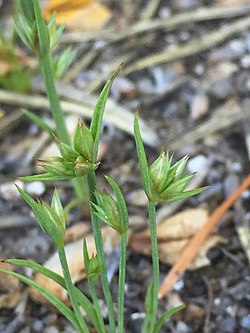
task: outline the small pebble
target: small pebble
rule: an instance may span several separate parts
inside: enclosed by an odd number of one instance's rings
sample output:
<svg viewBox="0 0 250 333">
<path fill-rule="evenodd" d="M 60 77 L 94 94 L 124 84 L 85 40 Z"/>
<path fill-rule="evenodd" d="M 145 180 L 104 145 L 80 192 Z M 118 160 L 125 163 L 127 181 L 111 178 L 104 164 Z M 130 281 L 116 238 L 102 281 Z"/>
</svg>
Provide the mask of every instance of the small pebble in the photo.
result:
<svg viewBox="0 0 250 333">
<path fill-rule="evenodd" d="M 199 1 L 197 0 L 175 0 L 174 2 L 173 0 L 173 5 L 174 9 L 180 11 L 178 10 L 182 11 L 191 9 L 197 7 L 199 5 Z"/>
<path fill-rule="evenodd" d="M 15 183 L 11 182 L 5 183 L 0 186 L 0 194 L 3 199 L 9 200 L 14 199 L 18 197 L 19 197 L 19 193 L 15 185 L 15 184 L 17 185 L 22 189 L 24 188 L 24 184 L 22 181 L 18 180 L 16 180 Z"/>
<path fill-rule="evenodd" d="M 35 320 L 32 324 L 32 330 L 34 330 L 34 332 L 43 332 L 44 327 L 43 326 L 43 322 L 40 320 Z"/>
<path fill-rule="evenodd" d="M 182 279 L 178 280 L 174 285 L 174 289 L 175 291 L 179 291 L 183 289 L 184 285 L 184 283 Z"/>
<path fill-rule="evenodd" d="M 202 76 L 205 72 L 205 66 L 203 64 L 199 63 L 196 65 L 195 65 L 194 69 L 194 73 L 199 76 Z"/>
<path fill-rule="evenodd" d="M 172 13 L 170 8 L 168 7 L 163 7 L 159 9 L 159 17 L 161 18 L 165 18 L 170 17 Z"/>
<path fill-rule="evenodd" d="M 241 327 L 245 328 L 250 330 L 250 314 L 246 315 L 248 316 L 243 317 L 240 324 L 241 324 Z"/>
<path fill-rule="evenodd" d="M 241 197 L 242 199 L 247 200 L 250 198 L 250 190 L 246 190 L 242 192 Z"/>
<path fill-rule="evenodd" d="M 45 184 L 43 182 L 39 181 L 33 181 L 35 182 L 28 183 L 25 187 L 26 190 L 28 194 L 30 194 L 32 196 L 39 196 L 43 195 L 46 189 Z"/>
<path fill-rule="evenodd" d="M 229 78 L 222 78 L 213 82 L 210 87 L 210 91 L 213 96 L 219 99 L 224 99 L 231 95 L 233 91 L 233 89 L 232 80 Z"/>
<path fill-rule="evenodd" d="M 245 94 L 249 94 L 250 87 L 250 83 L 249 74 L 245 71 L 243 71 L 236 77 L 235 82 L 235 86 L 239 92 Z"/>
<path fill-rule="evenodd" d="M 225 317 L 227 318 L 223 318 L 220 322 L 220 326 L 223 332 L 227 333 L 231 333 L 235 332 L 236 324 L 236 322 L 234 318 L 232 317 Z"/>
<path fill-rule="evenodd" d="M 187 325 L 182 321 L 178 321 L 176 328 L 176 331 L 179 333 L 188 333 L 189 331 L 189 329 Z"/>
<path fill-rule="evenodd" d="M 246 46 L 244 41 L 240 39 L 236 39 L 229 42 L 229 48 L 232 52 L 234 55 L 241 56 L 245 51 L 246 50 Z"/>
<path fill-rule="evenodd" d="M 193 98 L 191 102 L 190 109 L 191 107 L 191 116 L 193 120 L 197 120 L 208 112 L 209 104 L 209 100 L 206 94 L 204 93 L 197 93 Z"/>
<path fill-rule="evenodd" d="M 242 58 L 240 61 L 241 66 L 244 68 L 249 68 L 250 66 L 250 56 L 249 54 L 243 57 Z"/>
<path fill-rule="evenodd" d="M 250 51 L 250 34 L 248 33 L 246 33 L 245 40 L 246 47 L 248 51 L 249 53 Z"/>
<path fill-rule="evenodd" d="M 59 333 L 59 331 L 57 327 L 53 326 L 50 326 L 52 327 L 47 327 L 49 328 L 45 329 L 44 333 Z"/>
<path fill-rule="evenodd" d="M 201 172 L 208 168 L 209 164 L 208 159 L 203 155 L 197 155 L 189 160 L 187 164 L 187 170 L 191 173 L 197 172 Z"/>
</svg>

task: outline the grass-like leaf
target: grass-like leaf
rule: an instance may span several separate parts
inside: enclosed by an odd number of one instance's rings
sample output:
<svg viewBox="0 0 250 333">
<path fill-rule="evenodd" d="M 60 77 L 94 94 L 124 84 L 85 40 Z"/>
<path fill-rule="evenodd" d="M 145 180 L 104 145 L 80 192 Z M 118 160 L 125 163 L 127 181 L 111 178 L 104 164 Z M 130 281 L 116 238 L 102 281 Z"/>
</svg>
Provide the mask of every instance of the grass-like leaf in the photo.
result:
<svg viewBox="0 0 250 333">
<path fill-rule="evenodd" d="M 50 49 L 50 41 L 49 32 L 44 20 L 40 6 L 38 0 L 33 0 L 34 4 L 34 10 L 36 18 L 39 41 L 39 53 L 40 57 L 43 57 L 47 55 Z"/>
<path fill-rule="evenodd" d="M 94 110 L 92 120 L 90 126 L 90 130 L 92 135 L 94 139 L 94 151 L 93 155 L 94 157 L 94 161 L 96 160 L 101 132 L 103 117 L 106 104 L 110 89 L 114 80 L 119 73 L 120 69 L 121 70 L 122 64 L 113 74 L 109 80 L 108 80 L 99 96 L 97 103 Z"/>
<path fill-rule="evenodd" d="M 53 138 L 53 135 L 55 131 L 40 117 L 38 116 L 34 113 L 25 109 L 22 109 L 22 111 L 25 115 L 27 117 L 33 121 L 35 123 L 42 129 L 49 134 L 50 137 Z"/>
<path fill-rule="evenodd" d="M 29 268 L 44 275 L 45 276 L 53 280 L 63 287 L 65 290 L 66 288 L 66 284 L 64 278 L 60 275 L 49 269 L 37 263 L 26 260 L 20 259 L 9 259 L 3 261 L 11 264 L 24 267 Z M 77 295 L 78 301 L 86 313 L 92 323 L 96 328 L 98 331 L 98 326 L 96 312 L 94 307 L 87 297 L 76 287 L 75 286 L 75 291 Z"/>
<path fill-rule="evenodd" d="M 17 178 L 20 179 L 20 180 L 29 182 L 32 181 L 56 181 L 72 179 L 72 176 L 65 176 L 57 175 L 47 172 L 49 173 L 45 173 L 36 175 L 28 176 L 22 176 Z"/>
<path fill-rule="evenodd" d="M 23 32 L 23 28 L 18 26 L 19 25 L 14 22 L 13 23 L 15 30 L 22 41 L 27 48 L 31 50 L 36 51 L 33 48 L 32 44 L 27 37 L 24 31 Z"/>
<path fill-rule="evenodd" d="M 154 329 L 153 333 L 158 333 L 163 325 L 167 319 L 175 313 L 178 312 L 186 307 L 186 306 L 184 303 L 183 305 L 177 306 L 165 312 L 158 321 L 154 328 Z"/>
<path fill-rule="evenodd" d="M 19 3 L 21 10 L 23 14 L 26 18 L 31 24 L 35 21 L 35 15 L 33 6 L 31 5 L 31 1 L 29 0 L 20 0 Z"/>
<path fill-rule="evenodd" d="M 24 276 L 18 273 L 11 271 L 7 269 L 0 269 L 0 272 L 13 276 L 17 278 L 21 281 L 34 288 L 39 291 L 42 295 L 44 297 L 61 313 L 71 322 L 75 329 L 76 328 L 79 332 L 79 325 L 75 315 L 74 312 L 59 299 L 51 293 L 45 288 L 36 282 L 31 279 Z"/>
<path fill-rule="evenodd" d="M 139 121 L 138 112 L 135 113 L 134 122 L 134 134 L 136 145 L 137 153 L 139 161 L 141 174 L 141 177 L 146 195 L 150 198 L 151 192 L 151 184 L 147 159 L 142 139 L 139 126 Z"/>
<path fill-rule="evenodd" d="M 105 177 L 111 186 L 116 196 L 118 208 L 119 218 L 120 216 L 120 222 L 122 226 L 123 232 L 126 232 L 128 228 L 128 213 L 126 203 L 123 195 L 118 185 L 111 177 L 107 176 Z"/>
</svg>

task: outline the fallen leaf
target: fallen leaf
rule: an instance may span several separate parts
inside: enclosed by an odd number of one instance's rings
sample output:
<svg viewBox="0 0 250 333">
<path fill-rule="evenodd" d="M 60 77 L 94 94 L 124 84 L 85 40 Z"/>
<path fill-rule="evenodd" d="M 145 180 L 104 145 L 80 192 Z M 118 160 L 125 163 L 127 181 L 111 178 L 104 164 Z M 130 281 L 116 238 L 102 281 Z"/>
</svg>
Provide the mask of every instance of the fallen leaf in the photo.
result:
<svg viewBox="0 0 250 333">
<path fill-rule="evenodd" d="M 47 4 L 44 9 L 44 16 L 46 20 L 49 20 L 51 16 L 54 11 L 56 12 L 56 19 L 58 24 L 65 24 L 68 29 L 73 30 L 90 30 L 99 29 L 103 27 L 108 21 L 111 17 L 111 13 L 108 8 L 97 1 L 87 0 L 62 1 L 54 0 L 50 0 Z"/>
<path fill-rule="evenodd" d="M 69 243 L 81 239 L 87 235 L 90 231 L 91 226 L 89 225 L 91 224 L 87 223 L 80 222 L 75 224 L 66 230 L 65 237 L 65 243 Z"/>
<path fill-rule="evenodd" d="M 83 257 L 83 241 L 82 239 L 75 242 L 67 244 L 65 247 L 65 250 L 68 261 L 69 269 L 72 279 L 73 283 L 79 282 L 81 280 L 85 277 L 85 273 Z M 59 298 L 64 302 L 69 305 L 69 301 L 67 291 L 64 289 L 54 281 L 50 279 L 39 273 L 36 273 L 34 279 L 35 281 L 46 288 L 49 291 Z M 112 229 L 108 228 L 103 228 L 102 232 L 104 243 L 104 248 L 109 252 L 111 248 L 114 249 L 119 243 L 119 238 L 117 232 Z M 61 267 L 57 253 L 54 253 L 44 265 L 44 266 L 63 276 Z M 51 305 L 39 292 L 32 288 L 30 288 L 30 294 L 33 299 L 51 308 Z M 95 242 L 92 234 L 85 236 L 87 244 L 89 255 L 96 253 Z M 109 243 L 109 246 L 106 244 Z"/>
<path fill-rule="evenodd" d="M 200 208 L 195 209 L 188 209 L 169 218 L 157 225 L 157 226 L 159 257 L 160 261 L 167 264 L 172 265 L 176 262 L 181 252 L 189 240 L 206 221 L 208 216 L 207 210 Z M 151 256 L 151 252 L 150 229 L 145 230 L 145 231 L 132 235 L 130 239 L 129 245 L 131 249 L 142 254 Z M 189 269 L 193 270 L 210 264 L 209 259 L 205 256 L 208 250 L 220 242 L 226 242 L 223 238 L 217 235 L 212 235 L 206 242 L 193 262 L 190 264 Z"/>
<path fill-rule="evenodd" d="M 7 277 L 5 273 L 0 273 L 0 308 L 13 308 L 17 305 L 21 298 L 21 294 L 19 285 L 19 281 L 16 277 L 12 276 Z M 0 263 L 0 268 L 4 269 L 13 270 L 13 266 L 7 263 L 1 262 Z"/>
</svg>

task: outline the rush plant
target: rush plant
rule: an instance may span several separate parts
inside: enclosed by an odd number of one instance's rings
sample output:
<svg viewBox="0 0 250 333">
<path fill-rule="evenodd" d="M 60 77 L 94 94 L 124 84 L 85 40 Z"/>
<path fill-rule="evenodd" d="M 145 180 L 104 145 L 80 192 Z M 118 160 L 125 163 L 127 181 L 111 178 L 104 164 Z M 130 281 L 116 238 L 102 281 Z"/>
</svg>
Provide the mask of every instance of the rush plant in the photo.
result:
<svg viewBox="0 0 250 333">
<path fill-rule="evenodd" d="M 54 242 L 62 268 L 63 277 L 39 264 L 20 259 L 9 259 L 4 261 L 12 264 L 31 268 L 53 280 L 66 289 L 72 306 L 68 306 L 38 283 L 25 276 L 7 269 L 0 270 L 18 278 L 23 282 L 36 289 L 63 315 L 69 320 L 78 333 L 90 333 L 92 326 L 99 333 L 124 333 L 124 305 L 125 289 L 127 233 L 129 225 L 129 218 L 125 199 L 119 186 L 113 178 L 105 177 L 112 189 L 114 196 L 96 187 L 96 170 L 99 165 L 97 155 L 100 138 L 105 107 L 111 86 L 119 70 L 113 74 L 104 87 L 100 95 L 93 113 L 92 119 L 89 128 L 80 119 L 77 124 L 72 142 L 65 132 L 61 111 L 57 109 L 58 105 L 54 87 L 51 83 L 47 84 L 48 96 L 51 102 L 51 106 L 55 113 L 56 131 L 46 127 L 58 146 L 61 155 L 39 162 L 45 171 L 43 174 L 21 177 L 24 181 L 74 180 L 78 181 L 83 176 L 87 178 L 87 187 L 90 200 L 89 205 L 92 223 L 92 227 L 96 248 L 96 254 L 89 256 L 86 240 L 83 241 L 83 254 L 85 271 L 91 297 L 87 298 L 73 283 L 70 275 L 64 246 L 65 228 L 65 210 L 62 205 L 57 191 L 55 191 L 50 205 L 40 199 L 36 201 L 23 190 L 18 188 L 20 194 L 31 208 L 37 221 L 42 229 Z M 145 292 L 145 318 L 141 333 L 158 333 L 169 316 L 182 309 L 184 305 L 176 307 L 165 313 L 159 318 L 157 317 L 159 280 L 159 265 L 155 209 L 158 202 L 170 202 L 190 197 L 201 192 L 203 188 L 192 190 L 185 190 L 193 175 L 184 175 L 188 158 L 185 157 L 173 164 L 170 155 L 162 151 L 157 159 L 149 167 L 140 131 L 138 113 L 136 112 L 134 120 L 134 133 L 141 174 L 142 183 L 148 200 L 149 222 L 151 233 L 153 273 L 152 281 Z M 30 49 L 39 54 L 42 70 L 45 78 L 51 77 L 50 46 L 55 44 L 61 31 L 56 30 L 54 21 L 47 26 L 43 20 L 38 1 L 34 0 L 34 16 L 29 17 L 21 16 L 23 30 L 17 29 L 24 42 Z M 107 268 L 101 231 L 101 220 L 116 231 L 120 239 L 120 256 L 118 290 L 118 300 L 113 300 L 107 276 Z M 96 292 L 96 282 L 100 279 L 104 296 L 108 309 L 108 324 L 104 323 Z M 114 303 L 118 303 L 118 313 L 116 318 L 114 308 Z M 46 126 L 41 120 L 35 118 L 42 127 Z M 82 316 L 82 308 L 87 315 Z M 37 117 L 32 114 L 31 118 Z"/>
</svg>

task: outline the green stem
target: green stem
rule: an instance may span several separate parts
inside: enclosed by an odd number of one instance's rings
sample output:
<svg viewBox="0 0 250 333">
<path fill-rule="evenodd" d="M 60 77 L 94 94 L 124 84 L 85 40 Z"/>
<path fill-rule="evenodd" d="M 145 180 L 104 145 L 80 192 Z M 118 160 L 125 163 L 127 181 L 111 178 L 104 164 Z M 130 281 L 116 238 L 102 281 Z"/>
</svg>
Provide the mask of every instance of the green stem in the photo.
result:
<svg viewBox="0 0 250 333">
<path fill-rule="evenodd" d="M 120 236 L 120 259 L 119 272 L 118 293 L 118 333 L 123 333 L 124 331 L 124 296 L 125 286 L 126 266 L 126 254 L 127 238 L 126 233 L 122 233 Z"/>
<path fill-rule="evenodd" d="M 153 331 L 156 320 L 158 303 L 158 299 L 159 279 L 159 265 L 158 244 L 157 235 L 156 220 L 155 203 L 150 201 L 149 201 L 148 205 L 149 211 L 149 220 L 151 236 L 152 255 L 153 275 L 152 296 L 152 311 L 150 324 L 148 333 L 152 333 Z"/>
<path fill-rule="evenodd" d="M 99 324 L 100 332 L 97 333 L 107 333 L 107 331 L 105 327 L 101 311 L 98 299 L 96 292 L 94 283 L 90 281 L 89 280 L 88 286 L 89 284 L 89 288 L 91 295 L 92 299 L 96 312 L 97 317 Z"/>
<path fill-rule="evenodd" d="M 148 327 L 150 323 L 151 316 L 146 314 L 146 316 L 144 320 L 142 331 L 142 333 L 148 333 Z"/>
<path fill-rule="evenodd" d="M 78 321 L 79 325 L 80 333 L 88 333 L 90 332 L 80 311 L 77 300 L 75 292 L 75 288 L 73 282 L 72 282 L 69 270 L 64 247 L 60 247 L 57 249 L 58 253 L 65 281 L 70 300 Z"/>
<path fill-rule="evenodd" d="M 60 102 L 55 86 L 54 81 L 51 64 L 50 54 L 48 54 L 44 57 L 40 57 L 39 60 L 40 68 L 45 85 L 47 94 L 49 101 L 52 115 L 56 125 L 56 132 L 59 138 L 64 142 L 69 145 L 71 145 L 71 142 L 69 134 L 67 130 L 63 113 L 61 109 Z M 78 198 L 82 200 L 83 203 L 88 203 L 87 187 L 86 180 L 83 181 L 82 178 L 76 178 L 72 180 L 74 188 L 76 194 Z"/>
<path fill-rule="evenodd" d="M 55 88 L 54 80 L 52 71 L 51 64 L 50 54 L 48 54 L 44 57 L 40 57 L 39 62 L 40 60 L 40 67 L 43 78 L 45 85 L 48 98 L 50 103 L 52 115 L 56 125 L 56 132 L 59 138 L 65 143 L 70 145 L 70 139 L 61 108 L 59 98 Z"/>
<path fill-rule="evenodd" d="M 100 222 L 95 214 L 90 203 L 90 208 L 92 224 L 94 238 L 100 266 L 101 270 L 101 275 L 102 287 L 105 299 L 107 304 L 109 316 L 110 333 L 115 333 L 115 320 L 113 304 L 112 298 L 108 281 L 107 274 L 107 269 L 105 256 L 103 246 L 102 236 Z M 95 173 L 93 172 L 87 176 L 90 202 L 97 204 L 96 199 L 94 194 L 94 190 L 96 186 L 96 180 Z"/>
</svg>

